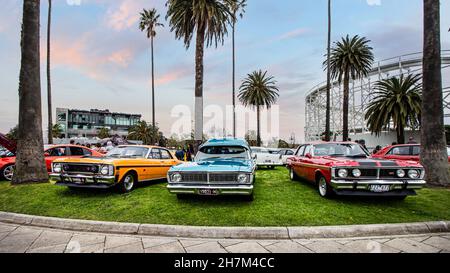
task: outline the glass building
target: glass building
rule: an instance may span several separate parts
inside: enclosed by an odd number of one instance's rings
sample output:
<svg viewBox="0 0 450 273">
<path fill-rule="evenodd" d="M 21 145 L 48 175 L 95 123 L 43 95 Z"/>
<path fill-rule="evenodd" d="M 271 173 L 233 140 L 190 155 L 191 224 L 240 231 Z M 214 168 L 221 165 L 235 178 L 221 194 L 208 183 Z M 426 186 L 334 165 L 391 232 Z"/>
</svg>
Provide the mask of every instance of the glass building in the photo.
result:
<svg viewBox="0 0 450 273">
<path fill-rule="evenodd" d="M 109 130 L 110 135 L 127 136 L 129 128 L 140 122 L 142 116 L 135 114 L 115 113 L 108 110 L 100 110 L 94 109 L 89 111 L 81 110 L 75 110 L 63 108 L 57 108 L 56 111 L 57 117 L 57 121 L 62 131 L 62 137 L 66 138 L 81 137 L 85 137 L 90 138 L 97 137 L 100 129 L 105 128 Z"/>
</svg>

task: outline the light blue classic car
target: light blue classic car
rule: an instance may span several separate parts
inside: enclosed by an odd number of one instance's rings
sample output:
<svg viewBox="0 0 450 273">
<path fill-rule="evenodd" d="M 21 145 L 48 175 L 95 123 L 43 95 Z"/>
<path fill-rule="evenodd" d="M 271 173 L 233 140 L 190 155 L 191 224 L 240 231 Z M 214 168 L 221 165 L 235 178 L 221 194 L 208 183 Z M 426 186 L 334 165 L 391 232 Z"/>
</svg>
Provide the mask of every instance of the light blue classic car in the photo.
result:
<svg viewBox="0 0 450 273">
<path fill-rule="evenodd" d="M 195 195 L 206 195 L 210 196 L 221 195 L 241 195 L 250 201 L 253 200 L 253 195 L 256 165 L 251 156 L 250 148 L 248 144 L 245 140 L 237 139 L 211 139 L 199 148 L 199 151 L 195 157 L 194 162 L 180 164 L 172 167 L 168 173 L 168 189 L 170 193 L 176 194 L 180 199 L 188 194 Z"/>
</svg>

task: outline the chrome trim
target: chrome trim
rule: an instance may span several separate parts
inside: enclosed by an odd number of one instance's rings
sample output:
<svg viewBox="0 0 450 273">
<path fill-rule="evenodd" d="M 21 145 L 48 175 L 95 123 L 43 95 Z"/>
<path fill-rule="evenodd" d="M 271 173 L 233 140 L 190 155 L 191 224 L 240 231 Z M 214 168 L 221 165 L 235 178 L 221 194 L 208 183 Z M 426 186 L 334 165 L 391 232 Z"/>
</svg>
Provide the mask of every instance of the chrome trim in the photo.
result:
<svg viewBox="0 0 450 273">
<path fill-rule="evenodd" d="M 115 184 L 116 180 L 115 176 L 92 175 L 83 175 L 79 174 L 75 175 L 62 173 L 52 173 L 48 176 L 50 176 L 50 180 L 52 183 L 65 182 L 66 179 L 70 181 L 71 183 L 71 179 L 76 178 L 85 179 L 86 183 L 80 185 L 99 184 Z"/>
<path fill-rule="evenodd" d="M 391 190 L 422 189 L 426 185 L 426 181 L 422 180 L 406 180 L 408 179 L 402 180 L 334 180 L 332 179 L 330 183 L 333 189 L 338 190 L 346 189 L 361 190 L 368 190 L 370 185 L 391 185 Z"/>
<path fill-rule="evenodd" d="M 202 185 L 194 186 L 196 185 L 189 186 L 178 184 L 171 184 L 167 186 L 167 188 L 171 194 L 194 194 L 198 195 L 200 190 L 218 190 L 219 194 L 217 195 L 250 195 L 253 193 L 254 187 L 253 185 L 249 185 L 227 186 L 221 186 L 207 185 L 209 186 Z"/>
</svg>

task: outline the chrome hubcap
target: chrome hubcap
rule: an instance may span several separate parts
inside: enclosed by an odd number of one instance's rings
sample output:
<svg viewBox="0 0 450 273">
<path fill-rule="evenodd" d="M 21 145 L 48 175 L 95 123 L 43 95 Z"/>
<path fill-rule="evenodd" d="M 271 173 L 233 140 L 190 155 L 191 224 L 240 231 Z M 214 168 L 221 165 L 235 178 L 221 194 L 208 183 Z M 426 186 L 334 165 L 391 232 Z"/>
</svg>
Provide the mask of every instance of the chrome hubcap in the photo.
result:
<svg viewBox="0 0 450 273">
<path fill-rule="evenodd" d="M 322 196 L 326 196 L 327 192 L 327 184 L 325 178 L 321 178 L 319 182 L 319 191 L 321 195 Z"/>
<path fill-rule="evenodd" d="M 11 181 L 13 177 L 14 171 L 14 167 L 12 166 L 8 166 L 4 169 L 3 174 L 4 178 L 8 180 L 9 181 Z"/>
<path fill-rule="evenodd" d="M 130 175 L 126 177 L 124 181 L 124 185 L 126 190 L 129 191 L 133 188 L 134 184 L 134 180 L 133 176 Z"/>
</svg>

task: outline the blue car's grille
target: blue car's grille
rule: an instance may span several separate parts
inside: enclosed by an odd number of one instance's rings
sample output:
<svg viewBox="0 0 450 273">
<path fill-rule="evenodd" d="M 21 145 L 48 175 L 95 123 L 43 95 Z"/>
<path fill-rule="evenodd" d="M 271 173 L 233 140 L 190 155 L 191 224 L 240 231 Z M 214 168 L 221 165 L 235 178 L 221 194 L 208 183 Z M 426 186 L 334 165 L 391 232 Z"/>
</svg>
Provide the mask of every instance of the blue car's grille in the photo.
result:
<svg viewBox="0 0 450 273">
<path fill-rule="evenodd" d="M 206 182 L 208 181 L 206 173 L 182 173 L 182 181 L 185 182 Z"/>
<path fill-rule="evenodd" d="M 209 178 L 209 182 L 236 182 L 237 180 L 237 174 L 210 174 Z"/>
</svg>

